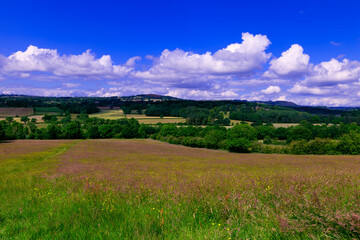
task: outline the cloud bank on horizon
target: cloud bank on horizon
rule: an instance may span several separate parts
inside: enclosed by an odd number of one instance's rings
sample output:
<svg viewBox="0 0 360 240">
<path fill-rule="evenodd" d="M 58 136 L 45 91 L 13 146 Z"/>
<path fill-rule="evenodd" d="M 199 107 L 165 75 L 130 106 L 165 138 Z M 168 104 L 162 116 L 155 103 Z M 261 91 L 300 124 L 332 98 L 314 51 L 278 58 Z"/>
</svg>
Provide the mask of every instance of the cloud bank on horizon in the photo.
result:
<svg viewBox="0 0 360 240">
<path fill-rule="evenodd" d="M 98 59 L 90 49 L 78 55 L 70 55 L 61 54 L 55 49 L 46 49 L 31 45 L 24 51 L 19 51 L 7 56 L 0 55 L 0 94 L 22 94 L 48 96 L 120 96 L 147 93 L 154 93 L 189 99 L 234 99 L 257 100 L 283 100 L 290 101 L 303 105 L 360 106 L 360 62 L 356 60 L 343 59 L 339 60 L 335 58 L 319 63 L 311 63 L 310 57 L 299 44 L 293 44 L 283 51 L 279 57 L 267 51 L 271 43 L 266 35 L 258 34 L 242 33 L 242 42 L 231 44 L 214 52 L 197 53 L 184 51 L 180 49 L 170 50 L 166 49 L 158 56 L 135 56 L 122 64 L 115 64 L 110 55 L 103 55 Z"/>
</svg>

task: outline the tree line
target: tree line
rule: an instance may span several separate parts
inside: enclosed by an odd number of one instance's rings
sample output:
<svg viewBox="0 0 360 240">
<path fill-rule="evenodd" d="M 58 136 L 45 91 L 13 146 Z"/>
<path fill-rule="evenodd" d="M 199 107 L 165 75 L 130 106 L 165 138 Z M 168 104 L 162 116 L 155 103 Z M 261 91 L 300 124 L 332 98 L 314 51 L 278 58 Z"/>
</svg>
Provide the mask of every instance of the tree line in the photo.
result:
<svg viewBox="0 0 360 240">
<path fill-rule="evenodd" d="M 348 124 L 344 123 L 333 125 L 316 125 L 304 120 L 297 126 L 276 128 L 271 124 L 252 126 L 245 123 L 238 124 L 230 128 L 226 128 L 215 123 L 213 125 L 204 127 L 190 126 L 184 126 L 172 124 L 158 124 L 153 126 L 141 124 L 135 119 L 106 120 L 99 118 L 90 118 L 87 114 L 83 113 L 78 115 L 76 119 L 72 120 L 70 114 L 59 120 L 55 117 L 48 117 L 46 121 L 48 125 L 42 128 L 38 128 L 36 124 L 36 120 L 23 117 L 21 122 L 17 122 L 10 118 L 0 121 L 0 140 L 23 139 L 77 139 L 88 138 L 92 139 L 107 138 L 149 138 L 192 147 L 228 150 L 234 152 L 290 153 L 291 154 L 360 154 L 360 127 L 355 123 Z"/>
<path fill-rule="evenodd" d="M 164 116 L 185 117 L 187 125 L 212 125 L 216 124 L 226 126 L 230 124 L 230 120 L 250 121 L 260 123 L 298 123 L 304 120 L 314 123 L 330 123 L 334 124 L 355 122 L 360 124 L 360 110 L 352 109 L 348 110 L 332 109 L 321 107 L 283 107 L 259 102 L 237 101 L 209 101 L 171 100 L 159 102 L 143 101 L 124 101 L 116 97 L 44 97 L 22 96 L 0 96 L 0 107 L 59 107 L 63 112 L 78 113 L 87 113 L 87 114 L 99 112 L 99 106 L 119 107 L 123 110 L 125 114 L 133 113 L 144 114 L 148 116 Z M 220 114 L 223 113 L 223 118 Z"/>
</svg>

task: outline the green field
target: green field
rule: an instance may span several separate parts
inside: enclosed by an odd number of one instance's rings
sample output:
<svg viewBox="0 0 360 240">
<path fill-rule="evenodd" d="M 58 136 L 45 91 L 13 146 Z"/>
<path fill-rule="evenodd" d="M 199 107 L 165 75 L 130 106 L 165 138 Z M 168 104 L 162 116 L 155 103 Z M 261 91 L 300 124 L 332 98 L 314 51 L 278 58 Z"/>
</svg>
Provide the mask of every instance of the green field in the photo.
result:
<svg viewBox="0 0 360 240">
<path fill-rule="evenodd" d="M 360 225 L 360 160 L 358 156 L 302 156 L 251 154 L 235 154 L 222 151 L 190 148 L 149 140 L 109 140 L 20 140 L 0 143 L 0 239 L 7 239 L 355 239 L 359 237 Z"/>
<path fill-rule="evenodd" d="M 34 110 L 35 110 L 35 114 L 38 115 L 42 115 L 47 113 L 48 114 L 62 114 L 63 112 L 60 108 L 56 107 L 35 107 Z"/>
</svg>

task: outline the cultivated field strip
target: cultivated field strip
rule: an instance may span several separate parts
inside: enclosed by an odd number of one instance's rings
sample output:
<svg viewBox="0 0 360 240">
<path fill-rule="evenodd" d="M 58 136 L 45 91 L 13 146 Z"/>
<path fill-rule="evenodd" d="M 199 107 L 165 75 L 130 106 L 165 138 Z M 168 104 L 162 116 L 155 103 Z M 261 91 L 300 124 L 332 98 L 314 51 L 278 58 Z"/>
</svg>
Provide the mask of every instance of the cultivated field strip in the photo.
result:
<svg viewBox="0 0 360 240">
<path fill-rule="evenodd" d="M 0 108 L 0 117 L 6 117 L 25 116 L 29 116 L 34 114 L 34 109 L 32 108 Z"/>
</svg>

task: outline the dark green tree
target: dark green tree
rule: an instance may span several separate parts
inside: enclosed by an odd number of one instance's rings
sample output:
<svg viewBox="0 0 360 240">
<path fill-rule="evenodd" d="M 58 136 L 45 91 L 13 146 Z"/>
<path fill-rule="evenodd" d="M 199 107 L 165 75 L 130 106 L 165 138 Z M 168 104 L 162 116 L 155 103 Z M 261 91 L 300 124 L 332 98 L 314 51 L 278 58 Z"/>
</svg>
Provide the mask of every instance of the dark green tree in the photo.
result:
<svg viewBox="0 0 360 240">
<path fill-rule="evenodd" d="M 216 149 L 220 147 L 220 142 L 225 140 L 226 138 L 226 131 L 221 130 L 217 129 L 213 130 L 210 130 L 204 137 L 205 143 L 207 148 L 209 148 Z"/>
<path fill-rule="evenodd" d="M 30 120 L 27 116 L 23 116 L 22 118 L 21 116 L 21 121 L 25 123 L 25 124 Z"/>
<path fill-rule="evenodd" d="M 46 138 L 49 139 L 57 139 L 61 137 L 61 128 L 56 124 L 49 124 L 46 129 L 47 133 L 46 134 Z"/>
<path fill-rule="evenodd" d="M 291 141 L 298 140 L 306 140 L 308 141 L 312 139 L 313 137 L 312 132 L 307 128 L 301 125 L 293 127 L 292 127 L 289 133 L 289 138 L 287 138 Z"/>
<path fill-rule="evenodd" d="M 356 155 L 360 154 L 360 135 L 359 133 L 355 131 L 351 131 L 350 133 L 343 135 L 340 139 L 338 146 L 338 150 L 344 154 L 349 154 Z"/>
<path fill-rule="evenodd" d="M 227 137 L 229 139 L 235 139 L 242 138 L 250 140 L 256 140 L 256 133 L 255 129 L 247 124 L 239 124 L 228 130 Z"/>
<path fill-rule="evenodd" d="M 249 147 L 250 149 L 251 143 L 251 141 L 245 138 L 238 138 L 236 139 L 228 140 L 226 141 L 227 147 L 227 149 L 231 152 L 246 153 L 250 152 Z"/>
<path fill-rule="evenodd" d="M 100 138 L 100 136 L 99 127 L 97 126 L 91 126 L 88 130 L 86 134 L 87 136 L 87 138 L 94 139 Z"/>
<path fill-rule="evenodd" d="M 76 121 L 73 121 L 68 123 L 64 125 L 63 124 L 62 131 L 62 136 L 67 139 L 81 139 L 83 136 L 81 129 L 81 127 L 80 123 Z"/>
</svg>

